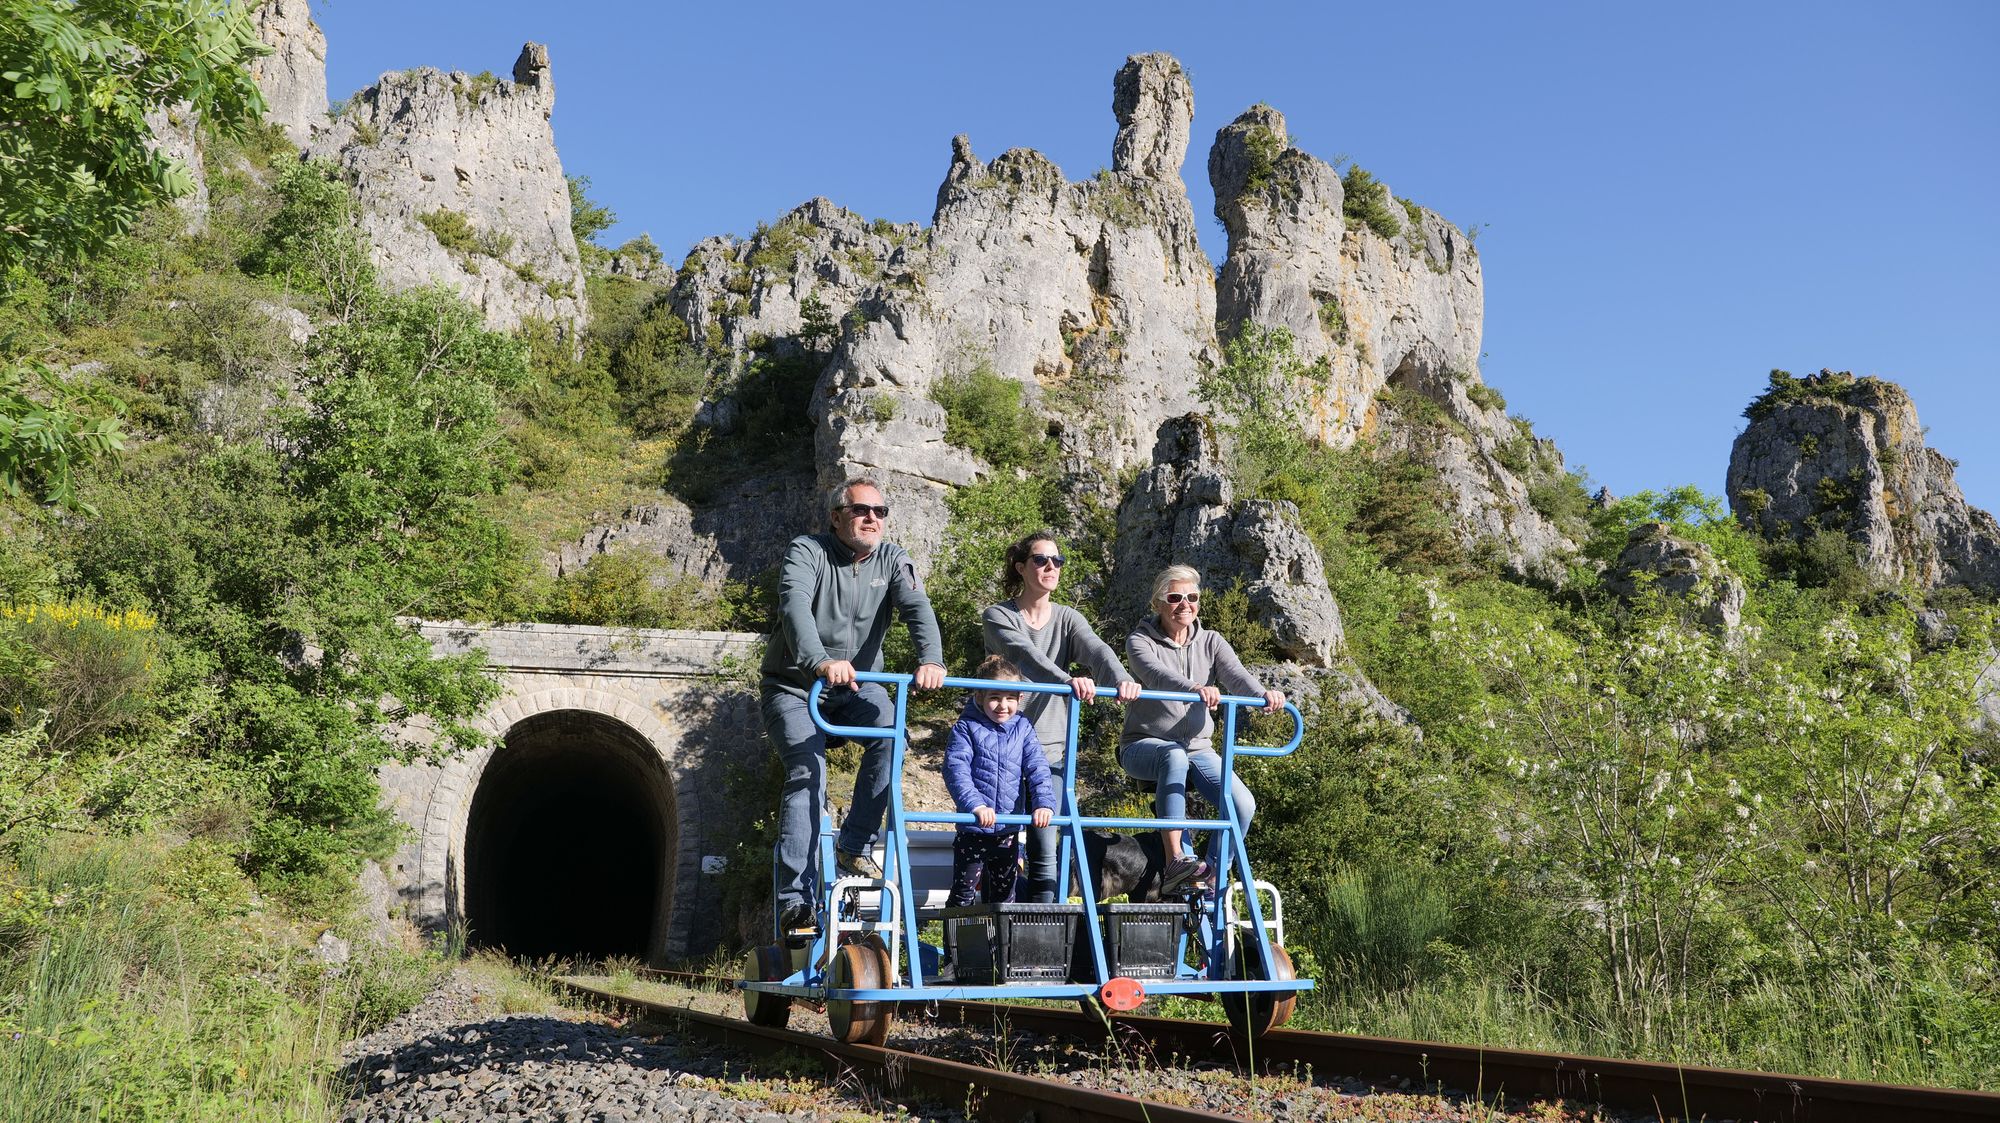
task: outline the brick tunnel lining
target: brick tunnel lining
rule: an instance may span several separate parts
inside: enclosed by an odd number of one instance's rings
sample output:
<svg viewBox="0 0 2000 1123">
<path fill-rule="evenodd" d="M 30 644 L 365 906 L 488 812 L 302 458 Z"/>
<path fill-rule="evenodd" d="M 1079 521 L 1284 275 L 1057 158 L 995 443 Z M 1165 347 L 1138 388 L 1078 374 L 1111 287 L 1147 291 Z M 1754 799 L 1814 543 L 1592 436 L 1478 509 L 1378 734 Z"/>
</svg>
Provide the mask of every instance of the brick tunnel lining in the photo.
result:
<svg viewBox="0 0 2000 1123">
<path fill-rule="evenodd" d="M 664 946 L 671 897 L 677 832 L 670 779 L 647 739 L 620 721 L 584 711 L 558 711 L 529 718 L 510 730 L 481 773 L 468 816 L 466 839 L 466 917 L 468 942 L 474 947 L 498 947 L 515 956 L 581 958 L 619 956 L 658 959 Z"/>
</svg>

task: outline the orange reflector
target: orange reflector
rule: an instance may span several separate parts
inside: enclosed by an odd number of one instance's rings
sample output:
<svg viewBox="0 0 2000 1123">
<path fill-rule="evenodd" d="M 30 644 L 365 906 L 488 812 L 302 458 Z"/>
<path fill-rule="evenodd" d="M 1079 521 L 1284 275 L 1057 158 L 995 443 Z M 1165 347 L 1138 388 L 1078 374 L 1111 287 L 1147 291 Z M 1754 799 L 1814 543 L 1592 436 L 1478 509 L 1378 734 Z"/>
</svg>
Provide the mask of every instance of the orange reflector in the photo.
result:
<svg viewBox="0 0 2000 1123">
<path fill-rule="evenodd" d="M 1112 978 L 1099 989 L 1098 996 L 1105 1006 L 1113 1011 L 1128 1012 L 1139 1007 L 1146 997 L 1143 985 L 1137 980 L 1123 976 Z"/>
</svg>

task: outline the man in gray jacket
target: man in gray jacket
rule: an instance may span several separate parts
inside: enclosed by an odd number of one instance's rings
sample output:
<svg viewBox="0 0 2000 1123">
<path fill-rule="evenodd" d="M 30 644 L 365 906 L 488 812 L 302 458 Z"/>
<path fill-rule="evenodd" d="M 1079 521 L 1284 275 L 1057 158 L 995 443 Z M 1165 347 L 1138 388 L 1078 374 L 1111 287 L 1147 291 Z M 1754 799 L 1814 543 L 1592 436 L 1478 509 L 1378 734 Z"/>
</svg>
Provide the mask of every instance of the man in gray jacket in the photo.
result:
<svg viewBox="0 0 2000 1123">
<path fill-rule="evenodd" d="M 760 703 L 767 735 L 787 771 L 780 804 L 777 888 L 784 931 L 813 927 L 816 907 L 809 874 L 826 795 L 826 738 L 808 716 L 806 697 L 814 678 L 826 680 L 820 708 L 831 724 L 886 728 L 894 716 L 888 694 L 879 683 L 856 683 L 855 672 L 882 670 L 882 646 L 893 613 L 908 627 L 919 657 L 915 686 L 935 689 L 944 679 L 941 633 L 910 556 L 881 537 L 890 510 L 879 483 L 861 476 L 844 482 L 830 497 L 831 533 L 802 535 L 790 542 L 780 573 L 777 622 L 762 665 Z M 836 840 L 837 863 L 842 873 L 879 878 L 883 873 L 867 853 L 887 808 L 891 741 L 866 742 L 850 809 Z"/>
</svg>

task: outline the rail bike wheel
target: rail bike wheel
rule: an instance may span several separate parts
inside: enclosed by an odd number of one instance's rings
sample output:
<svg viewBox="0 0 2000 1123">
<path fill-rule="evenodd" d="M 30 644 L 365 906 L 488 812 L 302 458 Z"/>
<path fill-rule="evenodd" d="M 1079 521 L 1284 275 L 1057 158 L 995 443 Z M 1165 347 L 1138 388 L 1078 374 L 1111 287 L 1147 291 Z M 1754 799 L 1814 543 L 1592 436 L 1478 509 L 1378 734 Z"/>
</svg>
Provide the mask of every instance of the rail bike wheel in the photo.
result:
<svg viewBox="0 0 2000 1123">
<path fill-rule="evenodd" d="M 863 940 L 843 945 L 835 953 L 827 978 L 829 989 L 877 989 L 889 986 L 894 973 L 887 950 L 878 936 L 871 934 Z M 885 1042 L 893 1016 L 893 1002 L 829 999 L 825 1005 L 833 1037 L 842 1043 L 880 1045 Z"/>
<path fill-rule="evenodd" d="M 793 1001 L 791 996 L 774 994 L 744 988 L 741 993 L 746 1020 L 757 1026 L 782 1028 L 787 1024 Z M 786 978 L 789 973 L 789 959 L 783 948 L 773 945 L 754 946 L 746 953 L 741 978 L 746 981 L 774 982 Z"/>
<path fill-rule="evenodd" d="M 1296 992 L 1278 991 L 1226 992 L 1219 996 L 1226 1012 L 1233 1032 L 1240 1039 L 1257 1037 L 1288 1022 L 1296 1008 Z M 1229 964 L 1229 978 L 1245 980 L 1263 980 L 1261 956 L 1247 939 L 1239 945 Z M 1296 978 L 1292 962 L 1282 946 L 1274 943 L 1270 947 L 1275 980 L 1291 980 Z"/>
</svg>

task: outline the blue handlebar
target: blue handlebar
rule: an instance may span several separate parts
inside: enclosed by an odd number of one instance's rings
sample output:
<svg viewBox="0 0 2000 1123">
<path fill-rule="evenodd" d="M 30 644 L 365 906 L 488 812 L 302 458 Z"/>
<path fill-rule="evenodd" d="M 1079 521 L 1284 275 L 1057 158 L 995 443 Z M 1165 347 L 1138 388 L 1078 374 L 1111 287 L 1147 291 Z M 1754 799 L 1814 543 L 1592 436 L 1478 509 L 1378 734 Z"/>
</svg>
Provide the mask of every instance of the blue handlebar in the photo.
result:
<svg viewBox="0 0 2000 1123">
<path fill-rule="evenodd" d="M 1003 681 L 1007 690 L 1028 693 L 1073 695 L 1069 685 L 957 677 L 945 677 L 942 688 L 992 690 Z M 808 694 L 808 709 L 815 724 L 826 733 L 849 738 L 876 739 L 891 727 L 838 726 L 828 723 L 820 712 L 818 701 L 826 687 L 825 679 L 815 679 Z M 1236 745 L 1233 750 L 1242 756 L 1281 757 L 1291 754 L 1303 741 L 1303 718 L 1295 704 L 1287 700 L 1283 708 L 1294 720 L 1294 733 L 1284 745 L 1276 747 Z M 856 671 L 856 681 L 895 684 L 906 690 L 914 683 L 914 676 L 909 674 Z M 1142 689 L 1139 696 L 1143 700 L 1199 703 L 1202 699 L 1195 693 Z M 1260 697 L 1222 695 L 1219 701 L 1225 705 L 1262 709 L 1266 701 Z M 1097 698 L 1116 698 L 1116 688 L 1099 686 L 1094 692 Z"/>
</svg>

